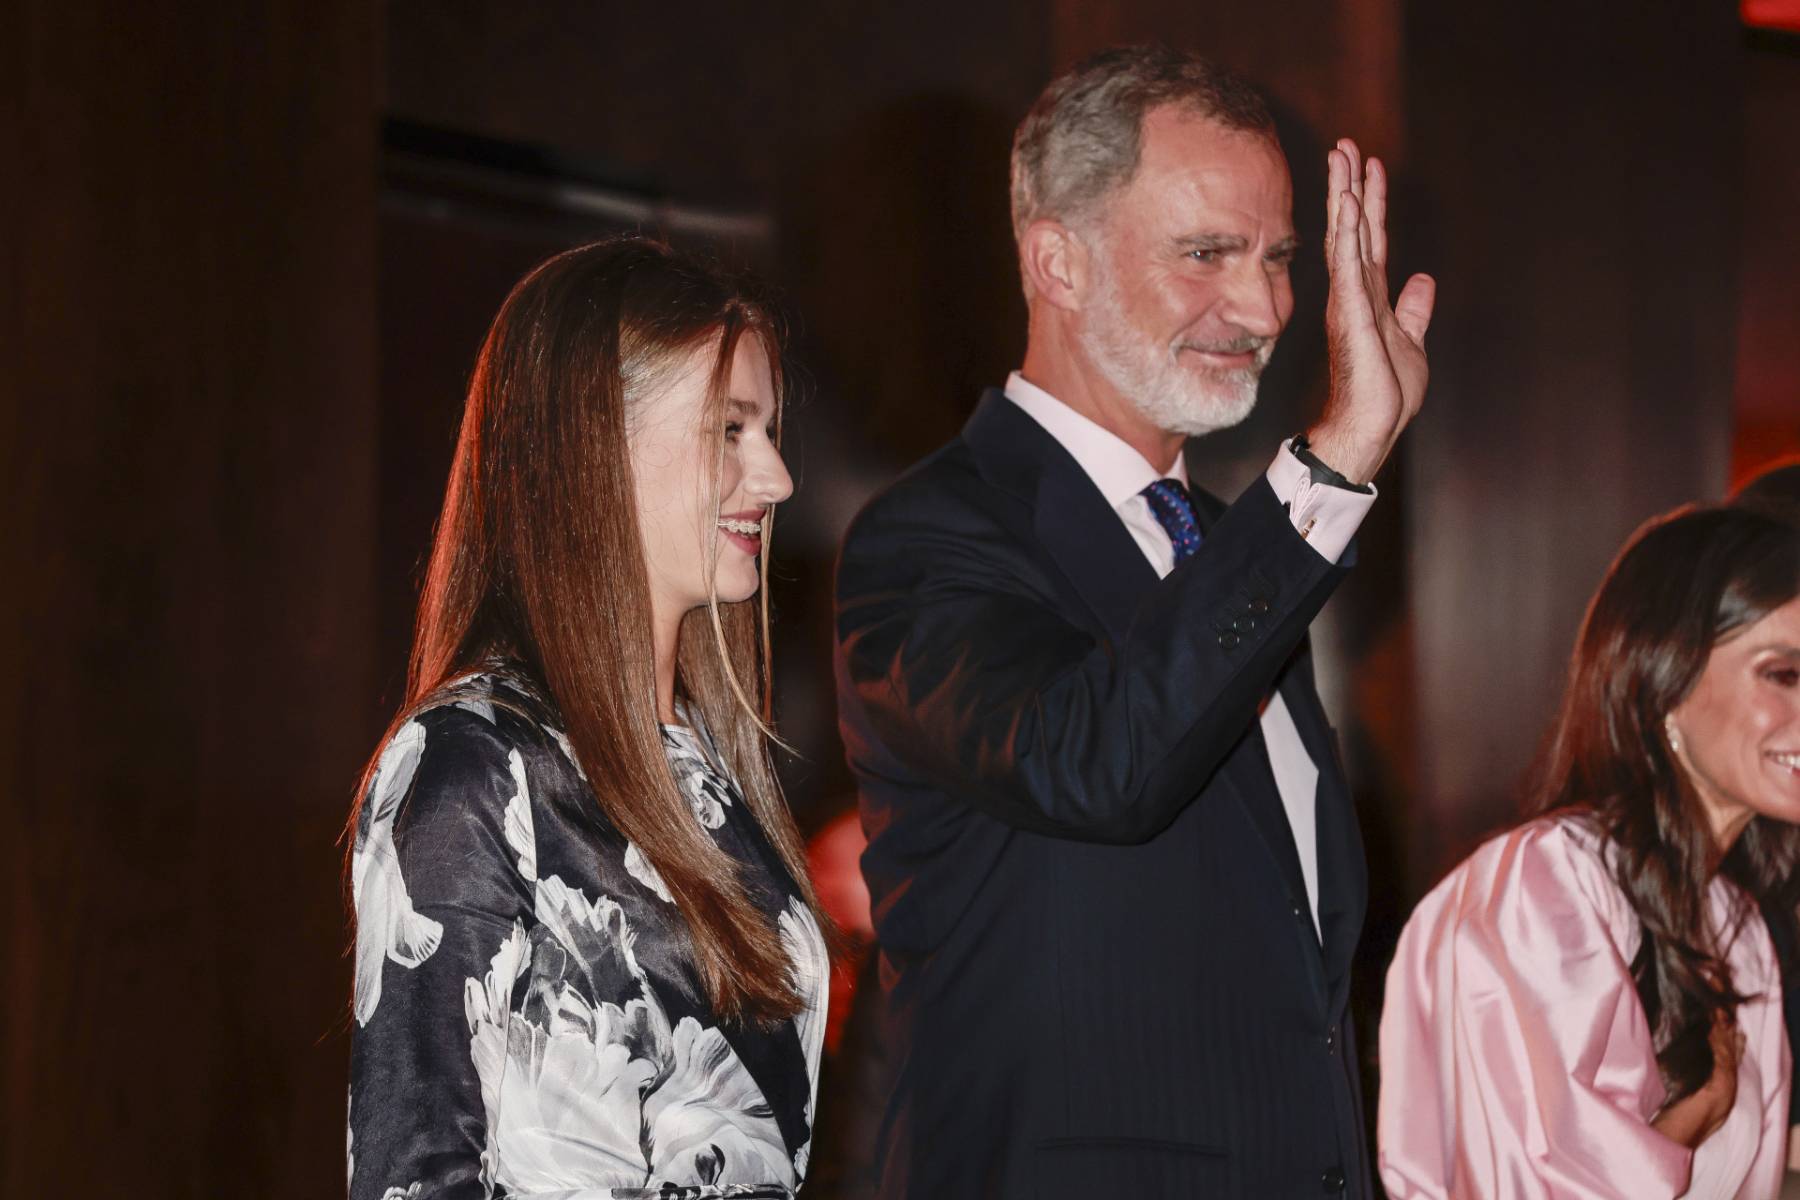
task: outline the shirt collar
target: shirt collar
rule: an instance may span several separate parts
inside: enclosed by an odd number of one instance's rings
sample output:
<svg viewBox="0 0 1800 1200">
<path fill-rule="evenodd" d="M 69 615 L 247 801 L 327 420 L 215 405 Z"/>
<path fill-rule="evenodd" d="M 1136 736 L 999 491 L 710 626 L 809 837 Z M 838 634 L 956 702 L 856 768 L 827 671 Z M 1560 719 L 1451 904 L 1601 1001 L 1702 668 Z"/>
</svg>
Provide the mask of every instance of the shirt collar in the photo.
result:
<svg viewBox="0 0 1800 1200">
<path fill-rule="evenodd" d="M 1184 454 L 1177 454 L 1173 465 L 1167 473 L 1160 472 L 1127 442 L 1013 371 L 1009 376 L 1003 394 L 1028 414 L 1068 451 L 1114 509 L 1140 494 L 1145 487 L 1161 478 L 1173 479 L 1187 487 L 1188 478 Z"/>
</svg>

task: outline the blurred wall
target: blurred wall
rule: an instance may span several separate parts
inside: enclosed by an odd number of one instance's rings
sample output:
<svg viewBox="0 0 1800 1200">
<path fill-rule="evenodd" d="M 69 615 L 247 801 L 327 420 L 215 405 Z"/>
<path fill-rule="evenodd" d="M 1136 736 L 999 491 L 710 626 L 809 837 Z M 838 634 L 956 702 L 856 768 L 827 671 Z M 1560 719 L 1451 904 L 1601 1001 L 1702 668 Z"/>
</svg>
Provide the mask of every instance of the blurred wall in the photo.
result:
<svg viewBox="0 0 1800 1200">
<path fill-rule="evenodd" d="M 374 728 L 372 462 L 376 436 L 373 208 L 379 13 L 349 0 L 106 6 L 24 0 L 10 8 L 0 85 L 0 339 L 0 573 L 6 596 L 0 709 L 4 961 L 0 968 L 0 1193 L 60 1197 L 319 1197 L 343 1186 L 343 1044 L 319 1052 L 345 1012 L 344 930 L 334 842 Z"/>
<path fill-rule="evenodd" d="M 1749 40 L 1745 48 L 1745 142 L 1742 181 L 1743 213 L 1737 335 L 1736 395 L 1732 477 L 1739 483 L 1773 459 L 1800 454 L 1800 268 L 1800 35 L 1762 34 Z"/>
<path fill-rule="evenodd" d="M 1430 337 L 1434 369 L 1428 409 L 1411 436 L 1406 473 L 1420 795 L 1412 833 L 1415 888 L 1520 810 L 1520 778 L 1551 715 L 1582 608 L 1625 536 L 1652 513 L 1721 494 L 1729 455 L 1743 166 L 1743 36 L 1730 5 L 1534 4 L 1502 7 L 1416 3 L 1408 12 L 1409 116 L 1429 261 L 1445 285 Z"/>
</svg>

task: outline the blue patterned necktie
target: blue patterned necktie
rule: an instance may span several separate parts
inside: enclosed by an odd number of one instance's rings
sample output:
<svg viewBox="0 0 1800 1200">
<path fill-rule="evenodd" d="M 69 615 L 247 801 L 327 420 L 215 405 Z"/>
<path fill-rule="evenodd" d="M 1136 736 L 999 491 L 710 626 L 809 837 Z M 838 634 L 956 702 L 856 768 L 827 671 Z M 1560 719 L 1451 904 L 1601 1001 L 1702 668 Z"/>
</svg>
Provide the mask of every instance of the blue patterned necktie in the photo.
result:
<svg viewBox="0 0 1800 1200">
<path fill-rule="evenodd" d="M 1173 479 L 1163 478 L 1155 481 L 1142 490 L 1152 513 L 1171 540 L 1175 565 L 1180 564 L 1197 552 L 1203 539 L 1188 492 L 1181 483 Z"/>
</svg>

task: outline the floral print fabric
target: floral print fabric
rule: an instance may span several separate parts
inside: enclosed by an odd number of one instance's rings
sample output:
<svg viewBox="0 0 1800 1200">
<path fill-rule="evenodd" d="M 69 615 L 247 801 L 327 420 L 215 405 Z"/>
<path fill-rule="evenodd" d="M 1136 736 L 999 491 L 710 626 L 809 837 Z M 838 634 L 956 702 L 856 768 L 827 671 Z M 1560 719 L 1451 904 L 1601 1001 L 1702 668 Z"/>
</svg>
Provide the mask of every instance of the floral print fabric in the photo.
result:
<svg viewBox="0 0 1800 1200">
<path fill-rule="evenodd" d="M 806 1172 L 821 1045 L 828 969 L 823 936 L 703 731 L 665 725 L 663 737 L 672 773 L 700 824 L 741 864 L 752 898 L 779 930 L 808 1008 L 796 1019 L 772 1030 L 720 1025 L 711 1013 L 690 958 L 681 916 L 653 865 L 607 823 L 548 706 L 514 675 L 498 670 L 458 682 L 398 731 L 381 753 L 354 839 L 352 878 L 358 925 L 348 1152 L 351 1200 L 425 1200 L 503 1197 L 513 1200 L 698 1200 L 793 1196 Z"/>
</svg>

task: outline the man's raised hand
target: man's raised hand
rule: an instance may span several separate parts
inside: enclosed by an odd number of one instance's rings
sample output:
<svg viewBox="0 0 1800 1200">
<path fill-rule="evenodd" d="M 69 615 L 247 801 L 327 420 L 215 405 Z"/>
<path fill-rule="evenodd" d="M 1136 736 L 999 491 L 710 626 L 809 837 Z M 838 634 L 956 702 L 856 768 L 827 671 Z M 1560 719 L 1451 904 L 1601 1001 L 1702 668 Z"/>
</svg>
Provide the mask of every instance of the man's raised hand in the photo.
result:
<svg viewBox="0 0 1800 1200">
<path fill-rule="evenodd" d="M 1320 459 L 1355 483 L 1372 479 L 1422 402 L 1429 375 L 1423 342 L 1435 302 L 1435 282 L 1429 275 L 1413 275 L 1390 306 L 1387 276 L 1387 175 L 1379 159 L 1368 159 L 1366 172 L 1360 152 L 1353 140 L 1343 138 L 1328 156 L 1326 255 L 1331 280 L 1326 319 L 1331 381 L 1325 412 L 1307 439 Z"/>
</svg>

